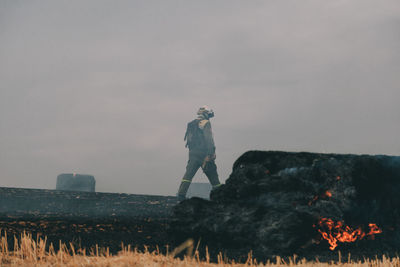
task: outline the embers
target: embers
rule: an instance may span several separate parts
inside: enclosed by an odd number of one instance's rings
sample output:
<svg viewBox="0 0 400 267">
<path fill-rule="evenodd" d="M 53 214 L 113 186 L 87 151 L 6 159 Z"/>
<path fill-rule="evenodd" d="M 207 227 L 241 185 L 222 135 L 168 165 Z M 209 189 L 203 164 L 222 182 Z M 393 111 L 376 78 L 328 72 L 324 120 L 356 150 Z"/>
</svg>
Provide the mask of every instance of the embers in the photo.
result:
<svg viewBox="0 0 400 267">
<path fill-rule="evenodd" d="M 308 206 L 310 206 L 314 204 L 318 199 L 327 199 L 332 197 L 332 192 L 328 190 L 327 190 L 322 193 L 322 194 L 314 196 L 313 199 L 308 202 Z"/>
</svg>

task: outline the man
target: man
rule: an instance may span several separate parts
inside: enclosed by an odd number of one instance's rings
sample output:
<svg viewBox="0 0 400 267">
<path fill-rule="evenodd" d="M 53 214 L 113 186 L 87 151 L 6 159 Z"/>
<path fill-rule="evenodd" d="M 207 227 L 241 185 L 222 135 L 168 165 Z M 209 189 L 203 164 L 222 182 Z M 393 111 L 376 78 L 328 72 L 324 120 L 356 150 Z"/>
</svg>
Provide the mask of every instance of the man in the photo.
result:
<svg viewBox="0 0 400 267">
<path fill-rule="evenodd" d="M 221 185 L 219 181 L 216 164 L 215 163 L 215 148 L 211 126 L 209 119 L 214 116 L 214 112 L 207 106 L 203 106 L 197 112 L 198 118 L 188 123 L 187 129 L 184 140 L 187 141 L 186 145 L 189 149 L 189 159 L 186 167 L 186 171 L 181 182 L 177 195 L 178 199 L 182 200 L 186 198 L 186 194 L 193 178 L 200 166 L 212 185 L 213 189 Z"/>
</svg>

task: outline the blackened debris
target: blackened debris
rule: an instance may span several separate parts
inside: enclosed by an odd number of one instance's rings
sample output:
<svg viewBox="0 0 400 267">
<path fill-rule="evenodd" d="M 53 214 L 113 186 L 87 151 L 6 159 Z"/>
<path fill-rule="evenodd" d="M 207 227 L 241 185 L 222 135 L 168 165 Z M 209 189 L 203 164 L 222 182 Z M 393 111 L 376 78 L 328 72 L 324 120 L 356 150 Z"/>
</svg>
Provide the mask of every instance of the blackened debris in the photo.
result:
<svg viewBox="0 0 400 267">
<path fill-rule="evenodd" d="M 174 215 L 171 225 L 171 235 L 180 241 L 189 237 L 197 239 L 218 251 L 226 251 L 235 255 L 244 254 L 253 251 L 253 255 L 262 259 L 276 255 L 282 256 L 295 254 L 304 256 L 330 253 L 328 241 L 322 239 L 318 227 L 318 222 L 323 218 L 344 223 L 355 229 L 360 227 L 368 232 L 370 222 L 376 224 L 383 232 L 374 238 L 365 238 L 352 243 L 340 243 L 337 248 L 345 252 L 367 251 L 372 257 L 382 251 L 393 252 L 400 248 L 400 231 L 399 227 L 400 217 L 400 158 L 391 156 L 352 155 L 284 152 L 274 151 L 249 151 L 244 154 L 234 163 L 232 173 L 224 185 L 211 192 L 211 201 L 193 198 L 182 202 L 174 208 Z"/>
</svg>

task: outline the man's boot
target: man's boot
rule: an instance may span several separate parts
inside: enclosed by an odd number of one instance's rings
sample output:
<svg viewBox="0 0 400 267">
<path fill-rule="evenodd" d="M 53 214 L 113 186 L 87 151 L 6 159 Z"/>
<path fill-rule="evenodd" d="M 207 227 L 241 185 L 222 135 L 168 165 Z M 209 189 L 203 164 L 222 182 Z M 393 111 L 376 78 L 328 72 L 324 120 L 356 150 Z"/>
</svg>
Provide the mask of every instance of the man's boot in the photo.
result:
<svg viewBox="0 0 400 267">
<path fill-rule="evenodd" d="M 183 179 L 182 180 L 182 181 L 179 188 L 177 195 L 179 201 L 186 199 L 186 195 L 188 190 L 191 183 L 191 181 Z"/>
</svg>

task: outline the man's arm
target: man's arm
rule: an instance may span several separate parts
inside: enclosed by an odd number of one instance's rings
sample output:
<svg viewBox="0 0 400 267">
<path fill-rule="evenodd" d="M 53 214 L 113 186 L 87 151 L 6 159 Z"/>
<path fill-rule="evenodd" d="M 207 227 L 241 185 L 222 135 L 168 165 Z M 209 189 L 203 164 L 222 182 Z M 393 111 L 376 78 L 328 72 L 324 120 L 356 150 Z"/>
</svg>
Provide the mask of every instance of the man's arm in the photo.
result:
<svg viewBox="0 0 400 267">
<path fill-rule="evenodd" d="M 210 122 L 207 120 L 204 125 L 203 128 L 203 132 L 205 140 L 205 144 L 207 152 L 207 155 L 211 157 L 214 157 L 215 153 L 215 145 L 214 143 L 212 131 Z M 202 126 L 201 123 L 200 125 Z"/>
</svg>

